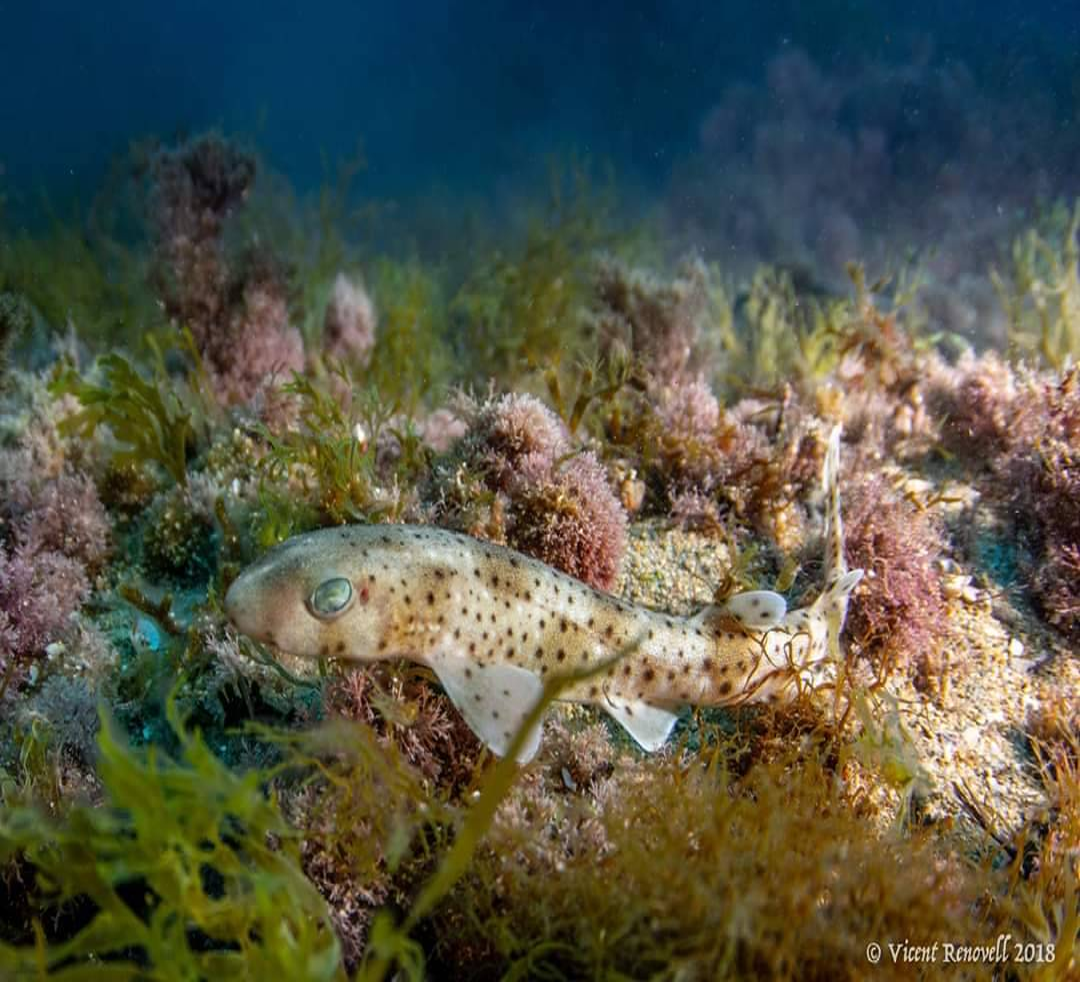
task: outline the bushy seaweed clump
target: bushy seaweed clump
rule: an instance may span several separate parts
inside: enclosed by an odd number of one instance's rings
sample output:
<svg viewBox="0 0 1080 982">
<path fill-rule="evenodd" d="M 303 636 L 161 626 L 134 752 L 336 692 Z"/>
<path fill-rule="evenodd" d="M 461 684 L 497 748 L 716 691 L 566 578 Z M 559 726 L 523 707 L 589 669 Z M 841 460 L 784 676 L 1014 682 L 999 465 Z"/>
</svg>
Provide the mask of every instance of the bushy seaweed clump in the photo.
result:
<svg viewBox="0 0 1080 982">
<path fill-rule="evenodd" d="M 538 399 L 530 395 L 513 394 L 462 407 L 470 426 L 465 435 L 438 464 L 426 493 L 437 520 L 467 532 L 510 545 L 595 586 L 608 589 L 614 583 L 625 546 L 626 513 L 609 484 L 605 470 L 593 452 L 576 448 L 560 419 Z"/>
<path fill-rule="evenodd" d="M 468 368 L 466 379 L 481 386 L 494 377 L 502 384 L 512 385 L 536 368 L 569 363 L 585 353 L 584 310 L 590 295 L 593 255 L 612 238 L 607 204 L 591 190 L 586 174 L 579 170 L 566 183 L 561 174 L 553 174 L 550 200 L 546 209 L 531 216 L 524 240 L 511 250 L 497 251 L 469 273 L 450 305 L 458 356 Z"/>
<path fill-rule="evenodd" d="M 334 359 L 362 367 L 368 364 L 376 340 L 377 316 L 373 301 L 361 282 L 340 272 L 334 281 L 331 295 L 325 311 L 323 330 L 323 344 L 325 354 Z"/>
<path fill-rule="evenodd" d="M 164 578 L 186 584 L 206 582 L 217 566 L 219 535 L 214 518 L 205 501 L 193 494 L 190 488 L 177 486 L 157 497 L 147 512 L 141 528 L 142 566 L 155 582 Z"/>
<path fill-rule="evenodd" d="M 1032 588 L 1049 621 L 1067 634 L 1077 636 L 1080 631 L 1080 369 L 1074 368 L 1058 380 L 1040 386 L 1039 400 L 1041 431 L 1033 443 L 1017 446 L 1002 463 L 1000 470 L 1011 493 L 1011 509 L 1019 527 L 1033 534 L 1037 557 L 1031 577 Z"/>
<path fill-rule="evenodd" d="M 1012 249 L 1012 267 L 1004 276 L 992 269 L 991 277 L 1008 318 L 1008 338 L 1010 346 L 1015 352 L 1061 370 L 1080 357 L 1080 198 L 1070 209 L 1061 203 L 1057 204 L 1037 227 L 1030 229 L 1014 241 Z"/>
<path fill-rule="evenodd" d="M 452 807 L 471 786 L 483 751 L 475 736 L 446 698 L 412 670 L 390 671 L 362 668 L 331 677 L 324 689 L 325 729 L 310 736 L 297 735 L 288 739 L 301 758 L 319 767 L 323 776 L 299 785 L 282 785 L 282 798 L 291 820 L 305 830 L 302 857 L 305 872 L 327 900 L 343 947 L 344 963 L 352 971 L 362 959 L 374 915 L 386 905 L 405 906 L 418 877 L 433 861 L 427 840 L 442 841 L 441 825 L 453 825 Z M 409 840 L 422 825 L 428 828 L 416 844 Z"/>
<path fill-rule="evenodd" d="M 3 385 L 3 378 L 7 368 L 7 360 L 11 349 L 18 338 L 29 330 L 32 322 L 32 314 L 29 305 L 21 295 L 10 292 L 0 292 L 0 385 Z"/>
<path fill-rule="evenodd" d="M 109 725 L 101 731 L 97 769 L 104 789 L 104 806 L 74 805 L 61 816 L 47 818 L 31 807 L 6 807 L 0 815 L 0 861 L 7 872 L 2 881 L 5 933 L 0 948 L 0 968 L 5 977 L 28 978 L 60 971 L 94 973 L 107 964 L 111 973 L 150 979 L 228 977 L 258 973 L 268 978 L 341 979 L 340 948 L 323 900 L 299 868 L 299 837 L 264 791 L 262 773 L 234 774 L 212 754 L 200 738 L 186 735 L 173 717 L 181 754 L 175 762 L 154 751 L 130 751 Z"/>
<path fill-rule="evenodd" d="M 634 763 L 623 757 L 613 769 L 588 767 L 554 780 L 527 779 L 502 805 L 475 862 L 459 888 L 434 915 L 431 935 L 436 962 L 464 977 L 499 977 L 506 974 L 583 978 L 610 975 L 667 978 L 857 979 L 865 977 L 867 940 L 880 936 L 946 940 L 963 924 L 972 938 L 983 935 L 972 912 L 979 885 L 960 861 L 938 853 L 929 841 L 873 833 L 864 817 L 843 798 L 841 777 L 812 758 L 793 769 L 791 759 L 758 764 L 736 780 L 722 766 L 676 756 Z M 887 977 L 907 977 L 908 967 L 882 963 Z"/>
<path fill-rule="evenodd" d="M 985 355 L 976 360 L 970 359 L 938 379 L 932 403 L 939 418 L 944 447 L 977 469 L 988 499 L 1000 507 L 1012 528 L 1021 533 L 1032 557 L 1027 570 L 1028 582 L 1048 621 L 1069 635 L 1080 627 L 1080 504 L 1080 375 L 1075 367 L 1064 373 L 1018 374 L 994 355 Z"/>
<path fill-rule="evenodd" d="M 321 525 L 400 518 L 412 504 L 418 477 L 427 468 L 428 452 L 410 419 L 382 402 L 376 390 L 356 387 L 349 372 L 342 371 L 331 378 L 339 393 L 333 395 L 323 383 L 298 374 L 280 390 L 290 401 L 294 421 L 275 431 L 261 429 L 268 446 L 259 466 L 263 484 L 263 519 L 259 537 L 265 546 L 290 534 Z"/>
<path fill-rule="evenodd" d="M 187 464 L 197 442 L 192 410 L 196 394 L 193 386 L 177 387 L 167 373 L 162 350 L 155 346 L 151 379 L 145 379 L 135 364 L 116 352 L 101 356 L 89 378 L 82 378 L 71 365 L 59 365 L 49 386 L 53 396 L 73 395 L 82 407 L 60 423 L 63 434 L 90 440 L 101 426 L 106 426 L 115 442 L 112 463 L 117 470 L 133 468 L 144 473 L 146 468 L 160 467 L 175 483 L 183 485 L 187 480 Z"/>
<path fill-rule="evenodd" d="M 302 369 L 304 361 L 303 341 L 289 319 L 286 272 L 268 252 L 253 245 L 238 256 L 228 255 L 224 239 L 226 221 L 243 203 L 255 178 L 255 159 L 215 135 L 205 135 L 179 147 L 161 149 L 150 159 L 150 207 L 156 254 L 154 283 L 169 319 L 190 330 L 219 396 L 226 402 L 245 402 L 255 395 L 270 377 Z"/>
<path fill-rule="evenodd" d="M 448 339 L 448 324 L 443 284 L 436 272 L 418 262 L 400 262 L 384 259 L 374 265 L 373 288 L 380 301 L 381 327 L 363 378 L 384 399 L 392 401 L 409 411 L 415 411 L 428 396 L 441 394 L 441 390 L 452 378 L 461 376 L 461 362 L 455 362 Z"/>
<path fill-rule="evenodd" d="M 71 616 L 89 596 L 93 578 L 102 568 L 111 550 L 111 524 L 91 479 L 60 456 L 43 456 L 33 451 L 33 433 L 16 447 L 0 451 L 0 692 L 21 681 L 31 662 L 44 658 L 46 647 L 71 633 Z M 46 454 L 47 441 L 42 438 L 37 449 Z"/>
<path fill-rule="evenodd" d="M 610 353 L 615 345 L 623 346 L 647 370 L 655 387 L 694 377 L 700 372 L 707 342 L 717 343 L 710 333 L 721 333 L 724 323 L 722 314 L 718 315 L 717 290 L 709 270 L 700 260 L 687 261 L 676 276 L 668 282 L 607 257 L 597 263 L 588 321 L 597 339 L 601 353 Z"/>
<path fill-rule="evenodd" d="M 928 404 L 935 421 L 942 448 L 968 466 L 983 474 L 994 473 L 1003 456 L 1018 446 L 1035 439 L 1040 426 L 1033 392 L 1037 383 L 1029 371 L 1018 376 L 1015 368 L 992 350 L 977 357 L 966 351 L 955 366 L 935 365 L 928 393 Z"/>
<path fill-rule="evenodd" d="M 948 628 L 939 561 L 944 548 L 941 532 L 930 513 L 918 510 L 912 503 L 894 493 L 880 473 L 867 473 L 844 485 L 844 544 L 848 566 L 865 570 L 864 579 L 853 595 L 845 633 L 859 654 L 870 659 L 880 679 L 897 667 L 910 669 L 922 683 L 939 678 L 947 669 L 944 641 Z"/>
</svg>

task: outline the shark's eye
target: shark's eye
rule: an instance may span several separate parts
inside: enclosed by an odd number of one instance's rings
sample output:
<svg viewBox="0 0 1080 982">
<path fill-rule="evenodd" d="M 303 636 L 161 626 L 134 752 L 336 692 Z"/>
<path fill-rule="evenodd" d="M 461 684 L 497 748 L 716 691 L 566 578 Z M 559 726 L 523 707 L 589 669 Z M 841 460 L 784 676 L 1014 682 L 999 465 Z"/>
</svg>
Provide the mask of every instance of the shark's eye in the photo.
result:
<svg viewBox="0 0 1080 982">
<path fill-rule="evenodd" d="M 343 612 L 350 604 L 353 598 L 353 589 L 348 579 L 341 577 L 334 577 L 323 582 L 314 590 L 309 600 L 309 608 L 316 617 L 326 619 L 335 617 Z"/>
</svg>

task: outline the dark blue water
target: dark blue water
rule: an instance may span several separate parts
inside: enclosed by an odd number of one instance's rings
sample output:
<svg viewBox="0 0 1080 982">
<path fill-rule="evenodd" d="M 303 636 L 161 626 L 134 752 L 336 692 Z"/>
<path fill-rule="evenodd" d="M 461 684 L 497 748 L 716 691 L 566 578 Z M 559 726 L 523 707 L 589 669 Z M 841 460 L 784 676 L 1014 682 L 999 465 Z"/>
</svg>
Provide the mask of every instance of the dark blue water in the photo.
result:
<svg viewBox="0 0 1080 982">
<path fill-rule="evenodd" d="M 613 175 L 623 217 L 646 221 L 669 258 L 695 251 L 745 282 L 759 263 L 784 264 L 815 290 L 847 291 L 846 264 L 861 261 L 874 276 L 895 272 L 915 256 L 926 284 L 922 297 L 929 322 L 979 343 L 1004 343 L 1004 317 L 988 271 L 1006 261 L 1013 239 L 1080 195 L 1080 4 L 1073 2 L 821 2 L 723 3 L 701 0 L 637 3 L 430 2 L 403 4 L 244 2 L 46 2 L 0 4 L 0 230 L 40 225 L 43 216 L 81 216 L 103 186 L 115 189 L 131 168 L 132 144 L 150 139 L 173 143 L 214 128 L 260 154 L 260 186 L 310 193 L 332 178 L 340 161 L 364 159 L 348 207 L 390 217 L 393 235 L 364 233 L 369 252 L 402 243 L 437 262 L 468 247 L 465 219 L 480 213 L 490 241 L 547 193 L 551 160 Z"/>
<path fill-rule="evenodd" d="M 362 140 L 369 164 L 365 185 L 375 194 L 408 194 L 433 185 L 481 189 L 535 167 L 538 155 L 570 148 L 614 161 L 619 171 L 659 188 L 676 160 L 696 150 L 700 121 L 728 86 L 739 79 L 760 85 L 769 60 L 785 48 L 799 47 L 826 70 L 872 61 L 904 60 L 915 45 L 924 47 L 936 65 L 961 61 L 973 72 L 982 91 L 1049 101 L 1060 125 L 1075 124 L 1080 93 L 1080 5 L 1071 2 L 1003 3 L 796 2 L 726 3 L 684 0 L 624 3 L 421 2 L 406 4 L 189 1 L 181 3 L 43 1 L 0 4 L 0 153 L 10 194 L 40 183 L 57 194 L 93 189 L 111 156 L 137 136 L 196 132 L 211 126 L 251 136 L 269 159 L 301 188 L 322 178 L 321 153 L 335 159 L 351 154 Z"/>
</svg>

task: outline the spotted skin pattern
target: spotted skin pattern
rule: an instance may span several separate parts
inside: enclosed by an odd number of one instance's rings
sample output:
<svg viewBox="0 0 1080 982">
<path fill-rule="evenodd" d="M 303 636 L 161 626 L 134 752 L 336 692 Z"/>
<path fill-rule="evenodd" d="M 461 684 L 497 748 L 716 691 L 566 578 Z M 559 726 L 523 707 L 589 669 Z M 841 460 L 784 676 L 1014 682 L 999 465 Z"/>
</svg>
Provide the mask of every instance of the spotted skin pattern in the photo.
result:
<svg viewBox="0 0 1080 982">
<path fill-rule="evenodd" d="M 830 586 L 812 607 L 786 612 L 777 595 L 754 591 L 685 618 L 637 606 L 593 588 L 523 554 L 450 531 L 421 526 L 373 525 L 323 529 L 293 538 L 269 551 L 234 582 L 225 599 L 227 613 L 241 632 L 295 655 L 370 662 L 404 658 L 432 667 L 477 733 L 499 753 L 509 744 L 510 725 L 521 721 L 546 679 L 610 665 L 561 691 L 564 700 L 595 705 L 609 712 L 649 750 L 663 743 L 681 705 L 719 705 L 789 698 L 827 655 L 830 628 L 842 621 L 847 595 L 859 576 L 845 573 L 838 539 L 830 543 Z M 826 534 L 839 528 L 839 495 L 831 495 Z M 836 433 L 829 457 L 839 452 Z"/>
</svg>

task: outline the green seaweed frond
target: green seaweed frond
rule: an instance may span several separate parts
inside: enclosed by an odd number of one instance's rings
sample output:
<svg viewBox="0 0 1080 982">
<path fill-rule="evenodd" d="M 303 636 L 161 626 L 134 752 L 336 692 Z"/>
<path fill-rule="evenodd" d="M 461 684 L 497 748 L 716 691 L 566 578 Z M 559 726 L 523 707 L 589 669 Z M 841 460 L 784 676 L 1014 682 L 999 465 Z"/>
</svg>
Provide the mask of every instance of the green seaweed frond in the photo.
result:
<svg viewBox="0 0 1080 982">
<path fill-rule="evenodd" d="M 379 299 L 379 328 L 366 379 L 383 394 L 413 410 L 428 396 L 434 394 L 460 372 L 460 366 L 456 368 L 447 339 L 447 320 L 443 285 L 437 272 L 415 261 L 401 262 L 381 258 L 375 265 L 372 277 L 373 295 Z"/>
<path fill-rule="evenodd" d="M 919 759 L 913 740 L 903 725 L 895 697 L 882 689 L 879 694 L 886 707 L 884 713 L 875 713 L 866 694 L 860 691 L 852 692 L 852 705 L 862 729 L 858 738 L 851 747 L 851 752 L 858 761 L 878 776 L 889 786 L 901 794 L 901 802 L 896 821 L 899 828 L 906 826 L 910 819 L 913 804 L 930 790 L 930 778 Z"/>
<path fill-rule="evenodd" d="M 1015 355 L 1037 358 L 1054 369 L 1060 370 L 1080 359 L 1080 198 L 1070 212 L 1061 203 L 1053 210 L 1043 229 L 1033 228 L 1015 240 L 1012 247 L 1012 268 L 1008 276 L 991 269 L 991 277 L 1008 319 L 1009 345 Z"/>
<path fill-rule="evenodd" d="M 644 388 L 644 375 L 624 347 L 616 346 L 608 355 L 582 359 L 571 372 L 560 372 L 557 364 L 550 365 L 542 373 L 552 404 L 572 435 L 576 433 L 590 410 L 610 408 L 626 387 Z"/>
<path fill-rule="evenodd" d="M 328 980 L 343 979 L 339 945 L 324 901 L 300 870 L 300 839 L 262 789 L 267 776 L 257 771 L 237 776 L 211 753 L 201 736 L 186 734 L 171 701 L 168 718 L 181 747 L 176 760 L 126 746 L 106 717 L 99 736 L 99 773 L 105 794 L 105 806 L 76 805 L 62 819 L 49 819 L 29 807 L 0 811 L 0 861 L 22 860 L 27 883 L 25 937 L 0 943 L 0 975 L 23 979 L 125 979 L 266 978 Z"/>
<path fill-rule="evenodd" d="M 426 464 L 425 448 L 409 422 L 400 418 L 395 405 L 384 402 L 375 387 L 357 387 L 345 366 L 337 365 L 330 371 L 349 393 L 347 410 L 322 384 L 298 373 L 282 390 L 299 403 L 298 426 L 279 435 L 262 428 L 270 449 L 261 462 L 264 492 L 271 507 L 266 517 L 276 527 L 271 538 L 275 541 L 299 530 L 291 519 L 299 517 L 294 495 L 285 495 L 292 502 L 284 508 L 272 507 L 273 485 L 285 487 L 292 478 L 300 482 L 306 500 L 314 507 L 317 525 L 396 518 L 400 502 L 398 483 L 409 485 Z M 401 449 L 388 473 L 380 473 L 378 461 L 380 438 L 391 437 Z M 268 545 L 266 522 L 259 538 Z"/>
<path fill-rule="evenodd" d="M 608 216 L 610 203 L 593 191 L 585 168 L 571 168 L 568 182 L 557 169 L 553 171 L 548 209 L 531 222 L 521 246 L 509 252 L 498 251 L 480 265 L 461 287 L 451 303 L 451 314 L 459 325 L 459 353 L 469 366 L 471 380 L 482 385 L 492 376 L 511 382 L 534 368 L 551 364 L 553 360 L 584 355 L 583 313 L 592 287 L 592 260 L 597 251 L 611 246 L 613 239 Z"/>
<path fill-rule="evenodd" d="M 80 401 L 82 409 L 61 422 L 61 432 L 90 440 L 100 425 L 106 425 L 123 448 L 114 457 L 118 466 L 155 461 L 181 486 L 187 483 L 187 460 L 195 444 L 196 432 L 190 403 L 175 388 L 165 368 L 163 351 L 150 337 L 155 363 L 152 380 L 145 379 L 135 366 L 122 355 L 114 352 L 101 356 L 96 364 L 102 378 L 100 384 L 81 377 L 70 363 L 59 366 L 50 384 L 53 396 L 72 394 Z M 188 333 L 184 332 L 190 353 L 195 354 L 194 343 Z"/>
<path fill-rule="evenodd" d="M 33 321 L 33 315 L 27 300 L 19 294 L 10 292 L 0 292 L 0 380 L 6 371 L 8 355 L 16 340 L 27 333 Z"/>
<path fill-rule="evenodd" d="M 878 366 L 884 381 L 892 376 L 912 352 L 934 345 L 941 338 L 926 334 L 916 300 L 922 285 L 921 269 L 909 263 L 900 267 L 895 275 L 884 276 L 868 285 L 863 265 L 850 262 L 846 268 L 853 289 L 849 297 L 833 297 L 801 291 L 788 270 L 764 265 L 756 271 L 742 312 L 744 324 L 724 346 L 731 356 L 731 379 L 738 385 L 769 389 L 792 379 L 815 382 L 834 372 L 844 357 L 858 354 L 867 365 Z"/>
<path fill-rule="evenodd" d="M 54 215 L 46 233 L 37 236 L 25 232 L 6 235 L 0 223 L 0 289 L 22 294 L 54 330 L 63 331 L 71 323 L 83 338 L 115 345 L 119 341 L 134 341 L 150 324 L 161 323 L 163 319 L 146 284 L 145 259 L 92 227 L 90 222 L 64 221 Z"/>
</svg>

